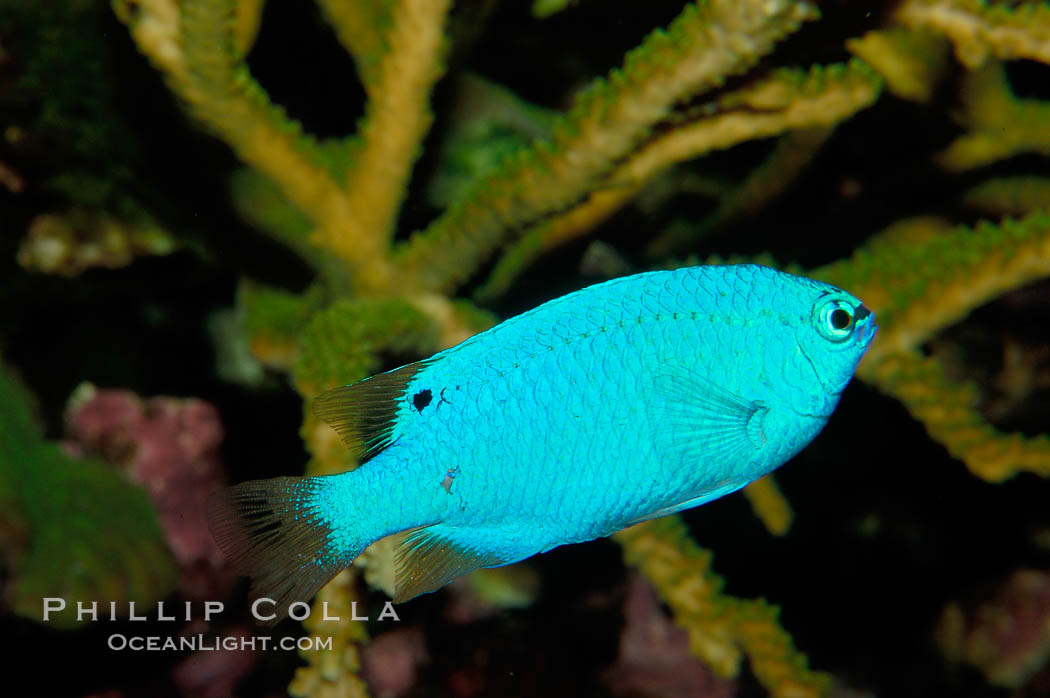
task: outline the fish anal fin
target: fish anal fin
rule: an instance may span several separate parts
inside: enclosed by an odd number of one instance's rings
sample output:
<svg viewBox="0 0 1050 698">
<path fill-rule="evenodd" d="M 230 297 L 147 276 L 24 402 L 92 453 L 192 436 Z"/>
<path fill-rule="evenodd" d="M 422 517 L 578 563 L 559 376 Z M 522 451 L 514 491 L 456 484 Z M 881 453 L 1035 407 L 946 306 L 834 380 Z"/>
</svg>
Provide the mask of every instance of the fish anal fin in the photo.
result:
<svg viewBox="0 0 1050 698">
<path fill-rule="evenodd" d="M 455 540 L 455 531 L 441 525 L 407 530 L 395 535 L 395 586 L 394 603 L 400 603 L 419 595 L 437 590 L 455 578 L 482 567 L 499 566 L 508 562 L 493 554 L 475 550 L 469 546 Z"/>
<path fill-rule="evenodd" d="M 314 414 L 337 431 L 347 445 L 360 456 L 362 463 L 373 457 L 391 443 L 391 435 L 395 425 L 399 405 L 411 380 L 429 362 L 421 361 L 406 365 L 388 372 L 376 375 L 353 384 L 332 389 L 322 394 L 313 401 Z"/>
</svg>

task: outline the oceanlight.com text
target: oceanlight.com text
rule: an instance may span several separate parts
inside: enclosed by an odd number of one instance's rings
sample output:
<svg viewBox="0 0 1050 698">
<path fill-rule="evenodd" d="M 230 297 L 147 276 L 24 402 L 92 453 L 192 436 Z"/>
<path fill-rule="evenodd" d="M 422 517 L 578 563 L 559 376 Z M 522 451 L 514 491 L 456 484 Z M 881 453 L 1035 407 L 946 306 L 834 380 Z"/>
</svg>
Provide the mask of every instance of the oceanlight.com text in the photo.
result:
<svg viewBox="0 0 1050 698">
<path fill-rule="evenodd" d="M 109 636 L 106 646 L 115 651 L 228 651 L 263 651 L 332 650 L 332 637 L 311 636 L 289 637 L 256 636 L 252 637 L 238 636 L 217 637 L 200 634 L 184 636 L 139 636 L 116 633 Z"/>
</svg>

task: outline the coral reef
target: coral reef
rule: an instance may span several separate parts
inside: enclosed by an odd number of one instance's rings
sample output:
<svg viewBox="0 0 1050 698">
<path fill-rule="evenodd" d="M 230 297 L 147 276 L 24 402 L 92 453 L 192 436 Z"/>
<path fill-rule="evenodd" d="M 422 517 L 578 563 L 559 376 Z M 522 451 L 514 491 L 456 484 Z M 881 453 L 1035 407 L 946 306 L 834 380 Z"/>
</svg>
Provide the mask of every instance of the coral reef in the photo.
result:
<svg viewBox="0 0 1050 698">
<path fill-rule="evenodd" d="M 0 191 L 18 213 L 8 228 L 26 230 L 16 267 L 63 277 L 0 275 L 0 290 L 21 299 L 85 288 L 107 274 L 133 285 L 106 309 L 139 303 L 142 327 L 157 325 L 164 314 L 136 295 L 159 269 L 223 275 L 224 309 L 213 315 L 223 379 L 239 383 L 231 409 L 271 426 L 254 404 L 287 382 L 298 397 L 276 432 L 292 433 L 300 404 L 308 474 L 335 473 L 357 465 L 338 437 L 305 408 L 318 393 L 457 343 L 512 313 L 587 281 L 576 272 L 585 245 L 584 277 L 726 258 L 762 261 L 841 285 L 875 310 L 881 330 L 857 377 L 904 409 L 990 500 L 1045 486 L 1050 470 L 1050 437 L 1039 415 L 1046 391 L 1045 299 L 1025 304 L 1032 317 L 986 333 L 980 315 L 1006 306 L 1050 274 L 1050 93 L 1050 4 L 975 0 L 906 0 L 862 8 L 803 0 L 715 0 L 647 7 L 580 0 L 535 0 L 529 8 L 498 8 L 493 0 L 319 0 L 314 4 L 253 0 L 113 0 L 111 16 L 96 3 L 71 0 L 42 4 L 13 0 L 0 5 L 0 106 L 6 119 L 0 150 Z M 9 573 L 4 598 L 17 613 L 32 617 L 42 593 L 153 600 L 173 589 L 178 564 L 185 595 L 226 595 L 229 579 L 196 514 L 208 487 L 221 481 L 219 416 L 206 404 L 103 390 L 75 394 L 66 419 L 82 450 L 122 465 L 153 501 L 110 466 L 62 454 L 31 419 L 25 390 L 0 374 L 0 531 Z M 711 672 L 715 690 L 755 681 L 774 697 L 819 696 L 834 691 L 837 654 L 825 649 L 809 668 L 817 631 L 794 615 L 769 578 L 724 582 L 682 518 L 674 515 L 615 535 L 631 577 L 616 687 L 675 693 L 653 676 L 653 642 L 690 675 Z M 394 665 L 415 671 L 429 651 L 417 688 L 440 659 L 412 629 L 385 632 L 370 648 L 367 624 L 321 622 L 315 609 L 304 630 L 333 644 L 304 652 L 288 691 L 297 696 L 397 695 L 413 689 L 386 676 Z M 450 626 L 491 623 L 550 603 L 543 561 L 461 580 L 443 611 Z M 743 493 L 777 550 L 790 550 L 808 507 L 847 495 L 767 477 Z M 950 655 L 980 666 L 990 682 L 1018 687 L 1032 679 L 1035 653 L 984 655 L 975 647 L 1011 641 L 980 617 L 970 624 L 958 620 Z M 380 540 L 319 593 L 314 603 L 342 616 L 372 588 L 389 588 L 391 552 Z M 332 46 L 322 66 L 261 46 L 284 30 L 273 17 L 300 19 Z M 141 374 L 93 359 L 77 378 L 153 394 L 174 392 L 135 385 Z M 307 84 L 330 68 L 339 80 L 310 113 L 275 76 Z M 528 70 L 485 65 L 514 44 L 529 21 Z M 1014 580 L 994 612 L 1014 618 L 1040 591 Z M 48 385 L 49 367 L 25 374 L 53 408 L 77 384 Z M 227 461 L 238 478 L 288 473 L 296 464 L 263 464 Z M 447 682 L 465 696 L 485 685 L 480 662 Z M 227 656 L 215 669 L 228 693 L 249 663 Z M 494 15 L 518 26 L 486 45 L 485 22 Z M 915 477 L 889 462 L 884 476 L 906 494 Z M 2 322 L 15 303 L 0 308 L 0 349 L 23 341 Z M 878 513 L 854 513 L 872 537 L 885 536 Z M 99 39 L 122 25 L 131 39 L 125 47 Z M 181 670 L 187 693 L 210 668 Z M 646 583 L 670 610 L 676 631 L 644 591 Z M 852 466 L 862 447 L 822 457 Z M 882 149 L 881 174 L 864 171 L 871 151 Z M 1023 566 L 1041 567 L 1044 553 L 1025 548 Z M 810 584 L 835 576 L 811 560 Z M 174 315 L 204 312 L 169 300 Z M 192 126 L 162 110 L 180 105 Z M 117 83 L 127 76 L 137 92 L 130 97 Z M 179 376 L 214 371 L 192 363 Z M 316 130 L 317 112 L 337 114 Z M 32 365 L 31 350 L 11 363 Z M 69 321 L 55 312 L 40 324 Z"/>
<path fill-rule="evenodd" d="M 258 312 L 282 312 L 269 303 L 246 304 L 253 341 L 265 361 L 292 366 L 297 385 L 306 398 L 329 386 L 356 380 L 377 369 L 379 351 L 426 352 L 452 343 L 487 325 L 489 319 L 455 312 L 447 296 L 499 247 L 512 242 L 476 298 L 489 299 L 504 294 L 517 274 L 546 251 L 594 228 L 637 195 L 643 185 L 674 164 L 741 141 L 812 128 L 819 148 L 827 129 L 874 102 L 881 83 L 865 63 L 774 71 L 718 95 L 697 113 L 677 106 L 748 69 L 816 12 L 806 2 L 718 3 L 687 7 L 665 31 L 654 32 L 616 69 L 578 94 L 573 109 L 553 118 L 548 134 L 518 148 L 478 177 L 435 221 L 403 243 L 391 244 L 395 217 L 418 146 L 432 121 L 427 95 L 443 71 L 445 2 L 421 0 L 349 7 L 325 2 L 326 17 L 357 64 L 368 100 L 357 134 L 340 142 L 320 142 L 287 119 L 250 75 L 235 47 L 232 2 L 194 0 L 180 6 L 157 0 L 121 10 L 135 39 L 193 114 L 277 189 L 310 223 L 269 221 L 298 250 L 315 263 L 334 298 L 297 329 L 311 307 L 306 299 L 280 323 L 259 320 Z M 916 228 L 889 231 L 851 259 L 814 272 L 856 292 L 876 311 L 883 329 L 860 374 L 899 398 L 943 442 L 982 476 L 999 480 L 1022 468 L 1046 473 L 1045 437 L 1005 442 L 972 409 L 972 397 L 955 394 L 914 351 L 924 339 L 1005 290 L 1047 274 L 1048 220 L 1037 213 L 1024 221 L 938 235 Z M 914 2 L 899 7 L 893 18 L 928 33 L 913 41 L 898 28 L 853 44 L 903 97 L 924 100 L 943 69 L 936 34 L 945 33 L 971 68 L 964 125 L 971 131 L 941 156 L 948 170 L 974 167 L 1025 149 L 1040 149 L 1041 105 L 1010 101 L 1001 67 L 984 56 L 1040 58 L 1041 12 L 1003 9 L 988 13 L 975 6 Z M 774 695 L 820 694 L 828 682 L 805 669 L 769 613 L 750 602 L 717 602 L 718 613 L 685 612 L 689 590 L 674 591 L 675 568 L 688 569 L 699 554 L 681 529 L 663 543 L 672 557 L 659 570 L 642 566 L 690 630 L 695 650 L 723 676 L 736 675 L 742 650 L 750 656 L 752 669 Z M 317 474 L 353 466 L 309 416 L 302 432 L 316 459 L 309 470 Z M 773 531 L 785 531 L 791 514 L 766 483 L 750 490 Z M 652 559 L 647 535 L 626 533 L 620 537 L 629 560 Z M 962 413 L 955 417 L 923 408 L 947 397 Z M 989 28 L 964 44 L 958 22 Z M 362 29 L 383 26 L 381 43 Z M 725 220 L 742 206 L 736 202 L 714 220 Z M 704 564 L 695 580 L 711 575 Z M 647 525 L 654 532 L 671 521 Z M 312 247 L 330 256 L 326 264 Z M 721 584 L 707 583 L 716 596 Z"/>
</svg>

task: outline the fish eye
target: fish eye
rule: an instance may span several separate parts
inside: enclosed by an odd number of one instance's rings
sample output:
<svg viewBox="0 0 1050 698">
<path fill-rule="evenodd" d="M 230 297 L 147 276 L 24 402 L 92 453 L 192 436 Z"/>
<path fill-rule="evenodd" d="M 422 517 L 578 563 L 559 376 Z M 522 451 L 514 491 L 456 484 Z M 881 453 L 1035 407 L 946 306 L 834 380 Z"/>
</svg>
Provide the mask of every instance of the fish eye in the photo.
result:
<svg viewBox="0 0 1050 698">
<path fill-rule="evenodd" d="M 837 330 L 845 330 L 849 328 L 852 318 L 849 312 L 842 308 L 835 308 L 829 316 L 830 323 L 833 328 Z"/>
<path fill-rule="evenodd" d="M 817 330 L 823 337 L 833 342 L 840 342 L 846 340 L 852 335 L 855 324 L 855 308 L 848 302 L 839 298 L 830 298 L 817 305 L 815 316 Z"/>
</svg>

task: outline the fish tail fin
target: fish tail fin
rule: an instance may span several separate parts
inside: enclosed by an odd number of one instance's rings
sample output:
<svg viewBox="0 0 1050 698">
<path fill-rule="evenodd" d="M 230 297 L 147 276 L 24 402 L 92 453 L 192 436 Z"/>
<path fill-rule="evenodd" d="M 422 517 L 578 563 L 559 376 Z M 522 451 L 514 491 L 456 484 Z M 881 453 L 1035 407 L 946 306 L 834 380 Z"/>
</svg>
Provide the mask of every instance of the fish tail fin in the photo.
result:
<svg viewBox="0 0 1050 698">
<path fill-rule="evenodd" d="M 213 493 L 208 500 L 207 517 L 212 536 L 238 573 L 252 578 L 252 597 L 274 600 L 275 623 L 286 615 L 290 604 L 297 601 L 308 602 L 320 588 L 351 563 L 360 550 L 346 550 L 346 542 L 340 544 L 329 521 L 320 515 L 322 495 L 332 483 L 332 477 L 282 477 L 266 480 L 250 481 Z M 261 608 L 268 614 L 271 606 Z"/>
</svg>

